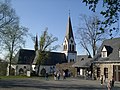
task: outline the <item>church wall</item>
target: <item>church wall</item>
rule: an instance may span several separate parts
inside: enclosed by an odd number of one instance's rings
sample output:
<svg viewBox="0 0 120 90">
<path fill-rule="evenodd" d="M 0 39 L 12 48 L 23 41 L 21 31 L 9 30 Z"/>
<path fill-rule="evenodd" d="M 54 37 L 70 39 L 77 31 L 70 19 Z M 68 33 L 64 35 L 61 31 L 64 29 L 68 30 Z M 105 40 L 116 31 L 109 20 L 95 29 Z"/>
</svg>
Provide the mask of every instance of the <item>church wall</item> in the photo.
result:
<svg viewBox="0 0 120 90">
<path fill-rule="evenodd" d="M 17 65 L 16 68 L 16 75 L 27 75 L 27 71 L 30 71 L 31 70 L 31 66 L 29 65 L 23 64 L 19 64 L 21 65 Z M 22 71 L 23 69 L 23 73 Z"/>
<path fill-rule="evenodd" d="M 56 72 L 56 66 L 52 65 L 50 66 L 44 65 L 40 65 L 40 67 L 39 71 L 40 69 L 39 74 L 41 77 L 41 70 L 44 69 L 45 69 L 48 74 L 53 74 L 54 72 L 55 70 Z M 37 72 L 37 67 L 35 71 Z"/>
<path fill-rule="evenodd" d="M 11 65 L 11 69 L 12 67 L 15 71 L 14 73 L 15 73 L 14 75 L 16 75 L 16 71 L 16 65 Z M 7 69 L 7 74 L 6 72 L 7 75 L 5 76 L 9 76 L 9 68 L 10 64 L 8 64 Z"/>
<path fill-rule="evenodd" d="M 76 53 L 68 53 L 68 62 L 72 62 L 69 60 L 74 60 L 75 63 L 76 61 Z"/>
</svg>

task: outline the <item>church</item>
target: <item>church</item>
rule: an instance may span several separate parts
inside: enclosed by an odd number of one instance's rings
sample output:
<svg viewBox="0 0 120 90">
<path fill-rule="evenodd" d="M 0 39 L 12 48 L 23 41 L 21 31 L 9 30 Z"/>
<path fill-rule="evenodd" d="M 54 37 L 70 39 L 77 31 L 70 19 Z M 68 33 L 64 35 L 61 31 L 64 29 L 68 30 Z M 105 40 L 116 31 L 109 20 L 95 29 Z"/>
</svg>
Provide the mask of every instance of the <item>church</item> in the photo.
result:
<svg viewBox="0 0 120 90">
<path fill-rule="evenodd" d="M 55 71 L 59 69 L 55 67 L 57 66 L 55 65 L 62 64 L 60 65 L 69 64 L 66 66 L 62 66 L 65 67 L 70 67 L 75 68 L 74 70 L 76 71 L 76 75 L 85 75 L 85 73 L 84 73 L 86 68 L 81 68 L 78 66 L 74 66 L 77 65 L 75 63 L 78 63 L 82 58 L 82 63 L 86 64 L 85 63 L 90 62 L 88 61 L 86 62 L 86 59 L 91 58 L 87 55 L 80 55 L 77 57 L 76 45 L 73 32 L 72 27 L 72 25 L 70 16 L 68 16 L 68 21 L 67 25 L 66 32 L 63 43 L 62 46 L 63 44 L 63 50 L 60 52 L 46 52 L 49 54 L 49 58 L 46 60 L 45 61 L 42 65 L 40 65 L 39 75 L 41 75 L 41 71 L 46 70 L 49 74 L 54 72 Z M 12 67 L 15 73 L 15 75 L 27 75 L 27 71 L 31 72 L 29 73 L 36 72 L 37 72 L 36 58 L 37 54 L 36 52 L 37 52 L 36 50 L 20 49 L 16 55 L 15 54 L 15 59 L 17 62 L 16 64 L 12 64 Z M 37 35 L 36 37 L 36 41 L 35 45 L 37 45 L 34 47 L 38 47 L 37 39 Z M 88 69 L 90 65 L 88 65 L 87 67 Z M 7 71 L 8 75 L 9 73 L 7 69 Z M 67 69 L 68 69 L 70 68 L 65 68 Z M 76 65 L 72 65 L 74 64 L 75 64 Z M 63 69 L 64 69 L 64 68 L 60 68 Z"/>
<path fill-rule="evenodd" d="M 49 54 L 50 59 L 49 57 L 47 60 L 45 60 L 44 64 L 40 66 L 40 72 L 43 68 L 47 70 L 47 72 L 52 73 L 50 72 L 54 71 L 56 64 L 60 64 L 70 62 L 75 62 L 76 60 L 77 53 L 76 48 L 76 44 L 74 39 L 74 35 L 73 34 L 71 20 L 69 15 L 68 20 L 66 31 L 66 33 L 63 44 L 63 51 L 59 52 L 48 52 Z M 36 66 L 35 62 L 36 52 L 35 50 L 22 49 L 21 48 L 15 56 L 15 60 L 17 61 L 17 64 L 11 66 L 13 67 L 15 71 L 15 75 L 25 74 L 26 76 L 27 71 L 35 71 Z M 37 41 L 37 37 L 36 35 L 36 39 Z M 6 70 L 8 71 L 10 70 Z M 6 72 L 8 73 L 10 72 Z M 35 44 L 36 46 L 36 43 Z"/>
<path fill-rule="evenodd" d="M 26 75 L 29 73 L 28 77 L 29 76 L 33 74 L 33 72 L 35 73 L 39 70 L 38 74 L 41 75 L 44 70 L 50 74 L 53 74 L 54 71 L 58 70 L 62 71 L 63 70 L 71 71 L 70 72 L 75 75 L 72 76 L 82 76 L 86 78 L 87 80 L 87 77 L 90 78 L 99 80 L 101 76 L 101 75 L 105 76 L 106 81 L 114 77 L 115 81 L 120 81 L 120 38 L 116 38 L 105 40 L 100 47 L 96 55 L 92 58 L 91 56 L 87 55 L 77 55 L 76 45 L 74 35 L 73 33 L 71 19 L 69 15 L 67 25 L 66 32 L 63 43 L 63 50 L 60 52 L 46 52 L 49 54 L 49 58 L 45 60 L 45 61 L 41 66 L 40 64 L 40 68 L 36 68 L 39 66 L 36 64 L 37 50 L 20 49 L 16 55 L 14 59 L 15 59 L 16 63 L 12 64 L 12 70 L 14 71 L 13 75 Z M 37 35 L 36 37 L 36 41 L 35 46 L 38 46 L 37 39 Z M 9 75 L 9 69 L 8 67 L 7 70 L 7 75 Z M 9 67 L 9 65 L 7 66 Z"/>
</svg>

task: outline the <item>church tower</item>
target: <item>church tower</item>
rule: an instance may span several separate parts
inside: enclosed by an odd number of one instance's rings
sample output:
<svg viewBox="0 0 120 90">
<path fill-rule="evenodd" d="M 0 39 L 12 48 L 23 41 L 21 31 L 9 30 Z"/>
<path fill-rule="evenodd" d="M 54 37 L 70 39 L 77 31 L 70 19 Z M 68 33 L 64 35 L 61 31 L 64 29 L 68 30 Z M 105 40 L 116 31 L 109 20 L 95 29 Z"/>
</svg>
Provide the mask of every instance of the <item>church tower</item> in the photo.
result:
<svg viewBox="0 0 120 90">
<path fill-rule="evenodd" d="M 35 39 L 35 43 L 34 48 L 36 52 L 38 49 L 38 40 L 37 33 Z"/>
<path fill-rule="evenodd" d="M 76 48 L 76 44 L 74 39 L 74 35 L 73 34 L 71 20 L 69 15 L 68 19 L 67 28 L 66 29 L 66 33 L 63 44 L 63 54 L 64 52 L 69 63 L 70 62 L 75 62 L 76 60 L 77 53 Z"/>
<path fill-rule="evenodd" d="M 36 64 L 37 60 L 38 52 L 38 37 L 36 33 L 35 42 L 34 48 L 35 50 L 35 57 L 33 61 L 33 64 Z"/>
</svg>

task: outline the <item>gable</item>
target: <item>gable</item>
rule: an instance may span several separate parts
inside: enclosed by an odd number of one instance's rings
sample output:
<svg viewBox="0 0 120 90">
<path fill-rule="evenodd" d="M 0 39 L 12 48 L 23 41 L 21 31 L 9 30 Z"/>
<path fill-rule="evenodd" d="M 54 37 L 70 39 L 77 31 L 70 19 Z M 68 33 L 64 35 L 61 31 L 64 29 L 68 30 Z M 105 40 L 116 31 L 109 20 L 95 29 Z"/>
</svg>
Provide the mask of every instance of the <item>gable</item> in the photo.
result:
<svg viewBox="0 0 120 90">
<path fill-rule="evenodd" d="M 102 51 L 107 51 L 106 47 L 104 46 L 102 49 Z"/>
</svg>

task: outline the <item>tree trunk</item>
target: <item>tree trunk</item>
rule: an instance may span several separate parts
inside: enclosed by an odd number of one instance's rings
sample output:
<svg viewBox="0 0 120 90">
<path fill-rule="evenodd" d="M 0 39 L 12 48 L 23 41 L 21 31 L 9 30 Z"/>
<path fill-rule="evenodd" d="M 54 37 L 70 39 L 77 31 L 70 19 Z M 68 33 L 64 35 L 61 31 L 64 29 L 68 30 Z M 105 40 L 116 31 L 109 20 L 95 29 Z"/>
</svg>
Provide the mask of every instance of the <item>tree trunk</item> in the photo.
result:
<svg viewBox="0 0 120 90">
<path fill-rule="evenodd" d="M 9 71 L 9 75 L 11 75 L 11 67 L 12 55 L 10 55 L 10 62 Z"/>
<path fill-rule="evenodd" d="M 38 66 L 37 72 L 37 76 L 39 76 L 40 68 L 40 63 Z"/>
</svg>

